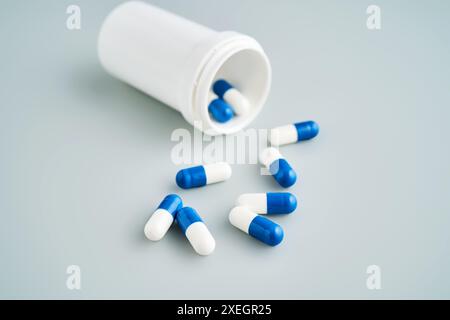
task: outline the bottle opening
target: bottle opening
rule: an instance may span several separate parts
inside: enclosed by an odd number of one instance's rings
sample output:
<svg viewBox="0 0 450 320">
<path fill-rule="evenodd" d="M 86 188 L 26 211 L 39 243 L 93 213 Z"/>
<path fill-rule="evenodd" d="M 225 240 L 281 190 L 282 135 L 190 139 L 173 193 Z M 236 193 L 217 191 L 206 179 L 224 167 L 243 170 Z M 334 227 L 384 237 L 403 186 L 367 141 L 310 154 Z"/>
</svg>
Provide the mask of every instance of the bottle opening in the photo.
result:
<svg viewBox="0 0 450 320">
<path fill-rule="evenodd" d="M 197 104 L 195 109 L 199 112 L 200 118 L 204 126 L 203 131 L 208 134 L 227 134 L 234 133 L 242 129 L 250 123 L 257 115 L 260 111 L 267 98 L 270 87 L 271 75 L 271 71 L 270 64 L 267 57 L 260 46 L 253 39 L 246 37 L 239 37 L 239 38 L 216 50 L 214 56 L 203 70 L 203 76 L 199 82 L 199 86 Z M 236 115 L 230 120 L 224 123 L 217 122 L 211 116 L 208 110 L 209 100 L 213 84 L 222 78 L 231 84 L 248 100 L 249 104 L 248 112 L 242 115 Z"/>
</svg>

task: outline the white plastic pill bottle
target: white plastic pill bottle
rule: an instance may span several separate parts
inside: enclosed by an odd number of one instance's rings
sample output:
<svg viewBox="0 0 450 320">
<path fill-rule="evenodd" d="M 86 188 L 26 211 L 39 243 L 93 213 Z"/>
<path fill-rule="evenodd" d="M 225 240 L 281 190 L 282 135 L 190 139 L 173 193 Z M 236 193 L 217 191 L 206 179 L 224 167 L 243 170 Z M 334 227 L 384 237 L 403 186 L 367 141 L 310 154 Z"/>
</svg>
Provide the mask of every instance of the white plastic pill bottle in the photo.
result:
<svg viewBox="0 0 450 320">
<path fill-rule="evenodd" d="M 261 46 L 251 37 L 232 31 L 218 32 L 144 2 L 132 1 L 119 5 L 106 18 L 101 28 L 98 40 L 98 53 L 101 64 L 112 75 L 150 95 L 182 113 L 187 121 L 210 135 L 235 133 L 248 125 L 259 113 L 268 96 L 271 80 L 271 69 L 269 61 Z M 210 117 L 208 107 L 212 85 L 217 79 L 225 79 L 241 92 L 250 102 L 250 110 L 244 115 L 237 116 L 225 123 L 214 122 Z"/>
</svg>

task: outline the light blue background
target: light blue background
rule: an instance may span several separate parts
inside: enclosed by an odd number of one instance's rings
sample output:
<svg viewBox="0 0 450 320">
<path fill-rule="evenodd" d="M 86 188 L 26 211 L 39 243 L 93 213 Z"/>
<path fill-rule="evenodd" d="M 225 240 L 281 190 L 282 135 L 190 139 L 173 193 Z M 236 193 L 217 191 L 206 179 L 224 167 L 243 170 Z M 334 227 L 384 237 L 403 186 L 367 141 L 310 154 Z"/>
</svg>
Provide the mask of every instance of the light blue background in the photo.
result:
<svg viewBox="0 0 450 320">
<path fill-rule="evenodd" d="M 235 166 L 231 181 L 201 189 L 180 192 L 186 203 L 200 211 L 217 241 L 216 253 L 206 258 L 197 256 L 179 230 L 174 227 L 160 244 L 145 240 L 142 227 L 165 193 L 179 191 L 173 182 L 178 167 L 170 162 L 170 135 L 175 128 L 190 128 L 180 114 L 109 76 L 99 65 L 96 54 L 96 40 L 101 21 L 119 1 L 31 1 L 3 0 L 0 12 L 0 217 L 0 298 L 46 298 L 140 298 L 189 299 L 206 298 L 290 299 L 307 298 L 450 298 L 450 200 L 450 123 L 449 1 L 152 1 L 156 4 L 218 30 L 235 30 L 254 36 L 265 48 L 273 66 L 273 88 L 262 114 L 251 124 L 256 128 L 267 128 L 294 120 L 314 119 L 322 126 L 320 136 L 313 141 L 283 148 L 283 152 L 299 172 L 300 182 L 291 190 L 299 196 L 300 206 L 294 215 L 275 219 L 285 228 L 286 240 L 277 248 L 267 248 L 230 226 L 226 217 L 239 193 L 279 190 L 270 177 L 260 177 L 257 165 Z M 366 27 L 366 7 L 372 3 L 382 7 L 382 31 L 369 31 Z M 66 30 L 66 7 L 72 3 L 82 7 L 82 30 Z M 73 292 L 66 288 L 66 266 L 78 264 L 82 271 L 82 290 Z M 373 263 L 382 269 L 382 290 L 371 291 L 366 288 L 366 268 Z"/>
</svg>

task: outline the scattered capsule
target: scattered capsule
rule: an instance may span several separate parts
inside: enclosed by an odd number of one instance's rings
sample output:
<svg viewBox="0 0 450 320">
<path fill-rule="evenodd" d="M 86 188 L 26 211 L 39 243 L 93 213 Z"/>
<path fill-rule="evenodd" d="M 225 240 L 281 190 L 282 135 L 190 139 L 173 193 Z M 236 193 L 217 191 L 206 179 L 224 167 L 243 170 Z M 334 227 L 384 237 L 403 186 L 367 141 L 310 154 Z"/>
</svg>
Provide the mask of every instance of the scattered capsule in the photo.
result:
<svg viewBox="0 0 450 320">
<path fill-rule="evenodd" d="M 267 168 L 274 178 L 282 187 L 287 188 L 295 184 L 297 177 L 295 172 L 290 165 L 282 156 L 278 150 L 272 147 L 263 150 L 260 155 L 260 162 Z"/>
<path fill-rule="evenodd" d="M 317 123 L 313 121 L 302 122 L 281 126 L 271 129 L 269 136 L 269 140 L 273 146 L 278 146 L 295 143 L 301 141 L 308 140 L 314 138 L 319 132 L 319 127 Z"/>
<path fill-rule="evenodd" d="M 247 207 L 239 206 L 232 209 L 229 215 L 229 220 L 232 225 L 248 234 L 257 239 L 271 246 L 275 246 L 279 244 L 283 240 L 284 234 L 283 230 L 280 225 L 277 224 L 263 216 L 259 216 Z"/>
<path fill-rule="evenodd" d="M 297 207 L 297 199 L 293 194 L 285 192 L 270 192 L 268 193 L 252 193 L 244 194 L 240 195 L 237 201 L 237 206 L 246 206 L 251 210 L 259 214 L 288 214 L 294 211 Z"/>
<path fill-rule="evenodd" d="M 232 119 L 234 115 L 234 113 L 233 109 L 228 103 L 221 99 L 217 98 L 212 98 L 212 99 L 208 106 L 208 109 L 210 113 L 212 118 L 216 121 L 220 123 L 225 123 Z"/>
<path fill-rule="evenodd" d="M 152 215 L 146 224 L 144 230 L 145 236 L 150 240 L 154 241 L 158 241 L 162 239 L 170 227 L 174 220 L 176 213 L 182 206 L 182 200 L 178 195 L 170 194 L 165 197 L 156 210 Z"/>
<path fill-rule="evenodd" d="M 216 81 L 213 85 L 213 91 L 219 98 L 224 100 L 230 105 L 234 107 L 234 112 L 238 115 L 242 115 L 246 114 L 249 110 L 250 106 L 248 101 L 245 96 L 225 80 L 221 79 Z"/>
<path fill-rule="evenodd" d="M 188 207 L 182 207 L 178 212 L 176 216 L 176 220 L 178 225 L 186 236 L 192 246 L 196 252 L 200 255 L 209 255 L 214 251 L 215 247 L 215 241 L 211 234 L 207 228 L 203 221 L 196 211 L 192 208 Z"/>
<path fill-rule="evenodd" d="M 183 169 L 178 172 L 176 176 L 176 183 L 180 188 L 187 189 L 204 186 L 210 184 L 227 180 L 231 177 L 232 170 L 229 164 L 225 162 L 219 162 L 217 163 L 197 166 Z"/>
</svg>

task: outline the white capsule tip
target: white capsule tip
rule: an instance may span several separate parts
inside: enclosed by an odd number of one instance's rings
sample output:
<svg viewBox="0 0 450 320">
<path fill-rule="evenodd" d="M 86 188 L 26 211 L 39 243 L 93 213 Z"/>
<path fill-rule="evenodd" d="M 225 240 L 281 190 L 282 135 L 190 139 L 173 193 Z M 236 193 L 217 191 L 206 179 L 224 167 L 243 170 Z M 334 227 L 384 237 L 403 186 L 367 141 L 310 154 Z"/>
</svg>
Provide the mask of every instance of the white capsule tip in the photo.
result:
<svg viewBox="0 0 450 320">
<path fill-rule="evenodd" d="M 210 255 L 214 252 L 216 244 L 215 240 L 203 222 L 196 222 L 191 224 L 186 231 L 186 236 L 197 254 L 204 256 Z"/>
<path fill-rule="evenodd" d="M 195 249 L 198 254 L 203 256 L 207 256 L 213 253 L 215 249 L 216 244 L 214 239 L 212 239 L 209 241 L 200 243 Z"/>
<path fill-rule="evenodd" d="M 257 214 L 252 211 L 248 208 L 243 206 L 236 206 L 230 211 L 229 216 L 229 221 L 232 225 L 241 230 L 247 233 L 248 233 L 249 226 L 251 222 L 257 215 Z"/>
<path fill-rule="evenodd" d="M 230 178 L 232 174 L 232 170 L 231 166 L 227 163 L 226 162 L 222 162 L 224 173 L 224 175 L 225 179 L 229 179 Z"/>
<path fill-rule="evenodd" d="M 271 129 L 269 135 L 269 141 L 272 146 L 279 146 L 280 138 L 279 130 L 275 129 Z"/>
<path fill-rule="evenodd" d="M 152 241 L 157 241 L 161 240 L 164 236 L 166 232 L 162 227 L 154 224 L 151 224 L 147 223 L 144 229 L 144 233 L 147 238 Z"/>
<path fill-rule="evenodd" d="M 144 228 L 144 233 L 146 237 L 150 240 L 154 241 L 158 241 L 162 239 L 167 232 L 173 222 L 173 216 L 167 211 L 163 209 L 157 209 L 150 218 L 146 224 Z"/>
<path fill-rule="evenodd" d="M 269 135 L 269 140 L 272 146 L 279 146 L 294 143 L 298 142 L 297 141 L 297 130 L 295 126 L 291 124 L 287 125 L 281 126 L 271 129 Z"/>
</svg>

